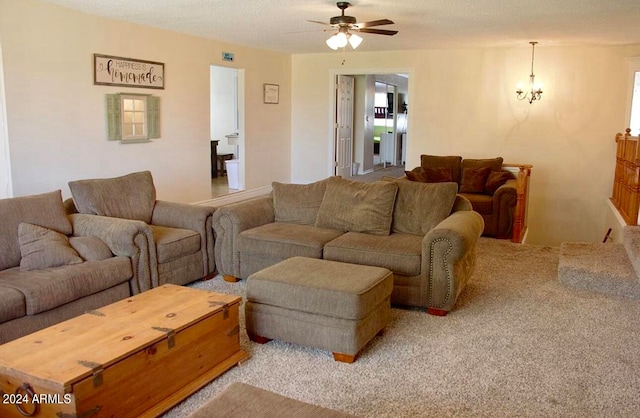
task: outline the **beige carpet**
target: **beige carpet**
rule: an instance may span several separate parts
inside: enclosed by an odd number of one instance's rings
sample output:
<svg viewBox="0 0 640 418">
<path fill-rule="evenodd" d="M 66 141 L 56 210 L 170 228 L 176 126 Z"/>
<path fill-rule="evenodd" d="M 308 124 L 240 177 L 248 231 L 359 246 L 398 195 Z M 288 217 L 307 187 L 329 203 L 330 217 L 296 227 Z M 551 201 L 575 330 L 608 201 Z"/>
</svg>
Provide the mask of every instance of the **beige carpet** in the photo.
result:
<svg viewBox="0 0 640 418">
<path fill-rule="evenodd" d="M 235 367 L 167 413 L 165 417 L 184 417 L 234 381 L 244 382 L 296 399 L 366 417 L 631 417 L 640 414 L 640 305 L 636 300 L 614 297 L 564 286 L 557 279 L 559 248 L 511 244 L 506 241 L 481 238 L 478 250 L 478 264 L 474 276 L 461 296 L 455 310 L 446 317 L 433 317 L 418 311 L 392 309 L 392 321 L 385 333 L 367 346 L 354 364 L 336 363 L 328 352 L 275 341 L 262 345 L 249 342 L 245 332 L 241 332 L 241 345 L 253 355 L 242 367 Z M 197 287 L 242 295 L 245 283 L 229 284 L 218 279 L 197 283 Z"/>
</svg>

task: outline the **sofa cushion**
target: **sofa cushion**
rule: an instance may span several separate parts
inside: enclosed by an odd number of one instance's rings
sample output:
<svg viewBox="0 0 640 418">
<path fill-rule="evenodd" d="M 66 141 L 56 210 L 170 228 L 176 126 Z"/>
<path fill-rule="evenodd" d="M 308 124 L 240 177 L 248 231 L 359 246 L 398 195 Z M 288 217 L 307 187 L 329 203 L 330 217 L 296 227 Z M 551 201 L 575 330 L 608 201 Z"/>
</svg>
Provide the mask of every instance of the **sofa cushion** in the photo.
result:
<svg viewBox="0 0 640 418">
<path fill-rule="evenodd" d="M 25 271 L 15 268 L 0 271 L 0 286 L 9 287 L 21 292 L 25 298 L 27 315 L 35 315 L 120 284 L 129 280 L 132 276 L 131 261 L 126 257 L 114 257 L 101 261 L 90 261 L 78 264 L 41 270 Z"/>
<path fill-rule="evenodd" d="M 68 183 L 76 207 L 79 213 L 91 214 L 142 221 L 151 224 L 152 214 L 156 199 L 156 192 L 151 174 L 148 170 L 113 178 L 77 180 Z"/>
<path fill-rule="evenodd" d="M 317 215 L 325 193 L 327 183 L 327 179 L 306 185 L 296 184 L 285 184 L 277 182 L 272 182 L 275 219 L 276 222 L 289 222 L 299 224 L 314 225 L 316 221 Z"/>
<path fill-rule="evenodd" d="M 158 263 L 165 263 L 199 251 L 201 248 L 201 238 L 198 232 L 188 229 L 176 228 L 154 225 L 150 225 L 156 246 L 157 258 Z"/>
<path fill-rule="evenodd" d="M 21 255 L 20 270 L 25 271 L 38 270 L 73 264 L 78 264 L 84 261 L 70 245 L 67 236 L 52 230 L 28 223 L 20 223 L 18 229 L 18 241 L 20 245 Z"/>
<path fill-rule="evenodd" d="M 461 173 L 461 168 L 462 156 L 442 156 L 426 155 L 424 154 L 420 156 L 421 160 L 421 166 L 423 169 L 446 168 L 451 169 L 452 179 L 455 183 L 460 183 Z"/>
<path fill-rule="evenodd" d="M 274 222 L 244 231 L 239 234 L 237 248 L 242 254 L 263 255 L 272 258 L 278 258 L 283 259 L 298 256 L 314 258 L 322 258 L 323 247 L 328 242 L 343 234 L 342 231 L 317 227 L 313 226 L 288 223 Z"/>
<path fill-rule="evenodd" d="M 37 225 L 67 235 L 72 234 L 72 227 L 63 207 L 61 191 L 57 191 L 36 195 L 4 199 L 0 199 L 0 250 L 0 270 L 20 266 L 21 256 L 20 246 L 18 240 L 18 227 L 20 223 L 25 222 Z"/>
<path fill-rule="evenodd" d="M 394 182 L 380 181 L 372 183 L 357 182 L 337 177 L 333 177 L 328 180 L 326 192 L 318 213 L 316 224 L 318 227 L 343 231 L 361 232 L 378 235 L 389 235 L 391 227 L 394 207 L 398 187 Z"/>
<path fill-rule="evenodd" d="M 327 243 L 324 248 L 323 258 L 329 260 L 387 268 L 395 273 L 412 276 L 421 274 L 422 236 L 411 234 L 392 233 L 388 236 L 377 236 L 368 234 L 349 232 Z"/>
<path fill-rule="evenodd" d="M 442 183 L 426 183 L 398 180 L 394 180 L 398 186 L 398 191 L 393 216 L 392 231 L 396 232 L 414 234 L 423 236 L 427 233 L 450 214 L 457 195 L 457 184 L 452 182 Z"/>
<path fill-rule="evenodd" d="M 473 193 L 466 194 L 461 192 L 460 196 L 461 195 L 468 199 L 472 206 L 473 210 L 483 215 L 491 215 L 493 212 L 493 197 L 485 194 Z"/>
<path fill-rule="evenodd" d="M 69 243 L 82 259 L 86 261 L 98 261 L 113 257 L 113 254 L 108 246 L 103 241 L 96 237 L 90 236 L 69 237 Z"/>
<path fill-rule="evenodd" d="M 478 167 L 474 168 L 463 168 L 462 173 L 462 178 L 460 186 L 460 193 L 484 193 L 485 189 L 485 185 L 489 174 L 491 169 L 490 167 Z"/>
<path fill-rule="evenodd" d="M 503 185 L 509 180 L 514 178 L 514 175 L 512 173 L 505 171 L 493 171 L 489 173 L 487 180 L 485 184 L 485 193 L 489 195 L 493 195 L 497 190 L 497 189 Z"/>
<path fill-rule="evenodd" d="M 411 171 L 405 171 L 405 175 L 410 181 L 425 182 L 429 183 L 450 182 L 454 182 L 453 178 L 452 169 L 448 167 L 426 168 L 418 167 Z"/>
<path fill-rule="evenodd" d="M 462 160 L 461 165 L 461 169 L 469 168 L 490 167 L 491 171 L 502 171 L 503 157 L 495 157 L 497 158 L 483 159 L 466 159 Z"/>
<path fill-rule="evenodd" d="M 14 289 L 0 285 L 0 323 L 6 322 L 26 315 L 26 307 L 24 295 L 20 292 Z"/>
</svg>

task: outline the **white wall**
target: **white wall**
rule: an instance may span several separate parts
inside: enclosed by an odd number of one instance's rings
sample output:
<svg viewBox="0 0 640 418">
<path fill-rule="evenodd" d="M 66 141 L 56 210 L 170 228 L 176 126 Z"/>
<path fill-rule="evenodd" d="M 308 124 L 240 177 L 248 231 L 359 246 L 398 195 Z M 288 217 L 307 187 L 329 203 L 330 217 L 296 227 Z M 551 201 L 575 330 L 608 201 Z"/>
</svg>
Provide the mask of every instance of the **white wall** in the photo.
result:
<svg viewBox="0 0 640 418">
<path fill-rule="evenodd" d="M 314 181 L 330 174 L 331 153 L 326 150 L 331 148 L 330 112 L 332 108 L 330 84 L 331 74 L 344 72 L 363 73 L 368 67 L 382 73 L 386 64 L 391 71 L 409 69 L 409 115 L 407 162 L 409 168 L 419 166 L 419 154 L 458 155 L 469 158 L 486 158 L 501 156 L 509 163 L 533 163 L 529 212 L 529 243 L 556 245 L 564 241 L 601 241 L 605 233 L 607 199 L 611 194 L 615 149 L 614 136 L 625 129 L 628 68 L 625 58 L 640 54 L 640 45 L 625 47 L 548 47 L 540 43 L 536 51 L 535 74 L 545 87 L 542 100 L 532 105 L 515 99 L 515 87 L 519 81 L 527 81 L 530 70 L 530 47 L 438 50 L 374 53 L 348 53 L 343 66 L 343 53 L 296 55 L 292 57 L 292 178 L 300 182 Z"/>
<path fill-rule="evenodd" d="M 89 15 L 32 0 L 0 0 L 0 39 L 3 48 L 8 130 L 13 191 L 16 196 L 62 189 L 65 196 L 69 196 L 67 182 L 75 179 L 116 176 L 139 170 L 151 170 L 159 198 L 182 202 L 202 201 L 210 198 L 210 65 L 224 65 L 245 69 L 245 140 L 246 188 L 255 188 L 290 179 L 290 57 L 285 54 L 260 50 L 199 38 Z M 148 143 L 124 145 L 106 140 L 105 94 L 122 91 L 153 94 L 161 97 L 161 138 Z M 165 90 L 155 90 L 93 85 L 92 59 L 95 53 L 163 62 L 165 66 Z M 280 85 L 280 105 L 262 104 L 262 85 L 266 82 Z M 229 64 L 221 60 L 222 51 L 235 53 L 235 62 Z"/>
<path fill-rule="evenodd" d="M 13 196 L 11 180 L 10 163 L 9 152 L 8 133 L 6 123 L 6 105 L 5 98 L 4 75 L 2 53 L 2 48 L 0 43 L 0 199 L 11 197 Z"/>
</svg>

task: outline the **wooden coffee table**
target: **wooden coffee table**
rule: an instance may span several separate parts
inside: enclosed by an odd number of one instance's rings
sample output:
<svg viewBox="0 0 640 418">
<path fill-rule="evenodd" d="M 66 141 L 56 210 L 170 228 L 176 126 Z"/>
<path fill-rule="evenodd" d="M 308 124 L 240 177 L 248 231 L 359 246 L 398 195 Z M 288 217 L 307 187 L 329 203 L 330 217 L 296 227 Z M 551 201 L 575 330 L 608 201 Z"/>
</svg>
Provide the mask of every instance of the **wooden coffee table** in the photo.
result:
<svg viewBox="0 0 640 418">
<path fill-rule="evenodd" d="M 164 285 L 58 324 L 0 346 L 0 416 L 73 416 L 92 417 L 109 416 L 126 417 L 157 416 L 246 358 L 248 354 L 240 349 L 238 315 L 241 297 L 226 295 L 174 285 Z"/>
</svg>

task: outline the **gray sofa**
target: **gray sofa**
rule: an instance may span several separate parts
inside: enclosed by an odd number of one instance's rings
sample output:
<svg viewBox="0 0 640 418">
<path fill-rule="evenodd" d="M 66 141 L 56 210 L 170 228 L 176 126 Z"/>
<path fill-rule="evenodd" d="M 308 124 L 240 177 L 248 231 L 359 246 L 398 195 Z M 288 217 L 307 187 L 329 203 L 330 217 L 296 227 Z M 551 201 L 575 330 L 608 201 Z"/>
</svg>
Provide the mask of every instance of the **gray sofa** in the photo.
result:
<svg viewBox="0 0 640 418">
<path fill-rule="evenodd" d="M 221 207 L 214 213 L 213 222 L 216 238 L 215 248 L 217 269 L 228 281 L 248 277 L 255 272 L 292 256 L 301 256 L 389 268 L 394 274 L 394 288 L 391 298 L 392 304 L 426 308 L 430 314 L 444 315 L 452 309 L 474 268 L 476 243 L 483 230 L 484 224 L 481 216 L 472 210 L 468 200 L 458 195 L 456 183 L 428 184 L 395 179 L 370 183 L 358 183 L 337 176 L 307 185 L 273 183 L 273 191 L 271 195 Z"/>
<path fill-rule="evenodd" d="M 141 250 L 139 263 L 134 266 L 134 276 L 150 282 L 151 288 L 168 283 L 181 285 L 203 278 L 212 278 L 215 274 L 214 243 L 212 223 L 213 207 L 194 205 L 156 200 L 156 191 L 151 173 L 147 170 L 113 178 L 79 180 L 68 183 L 73 199 L 65 202 L 70 216 L 82 233 L 100 236 L 111 228 L 127 226 L 140 231 L 141 239 L 149 244 Z"/>
<path fill-rule="evenodd" d="M 150 282 L 134 276 L 133 271 L 139 260 L 139 254 L 147 244 L 146 239 L 134 225 L 112 224 L 108 230 L 102 231 L 102 240 L 83 231 L 81 219 L 66 216 L 60 190 L 48 193 L 0 200 L 0 344 L 49 326 L 59 322 L 149 289 Z"/>
</svg>

